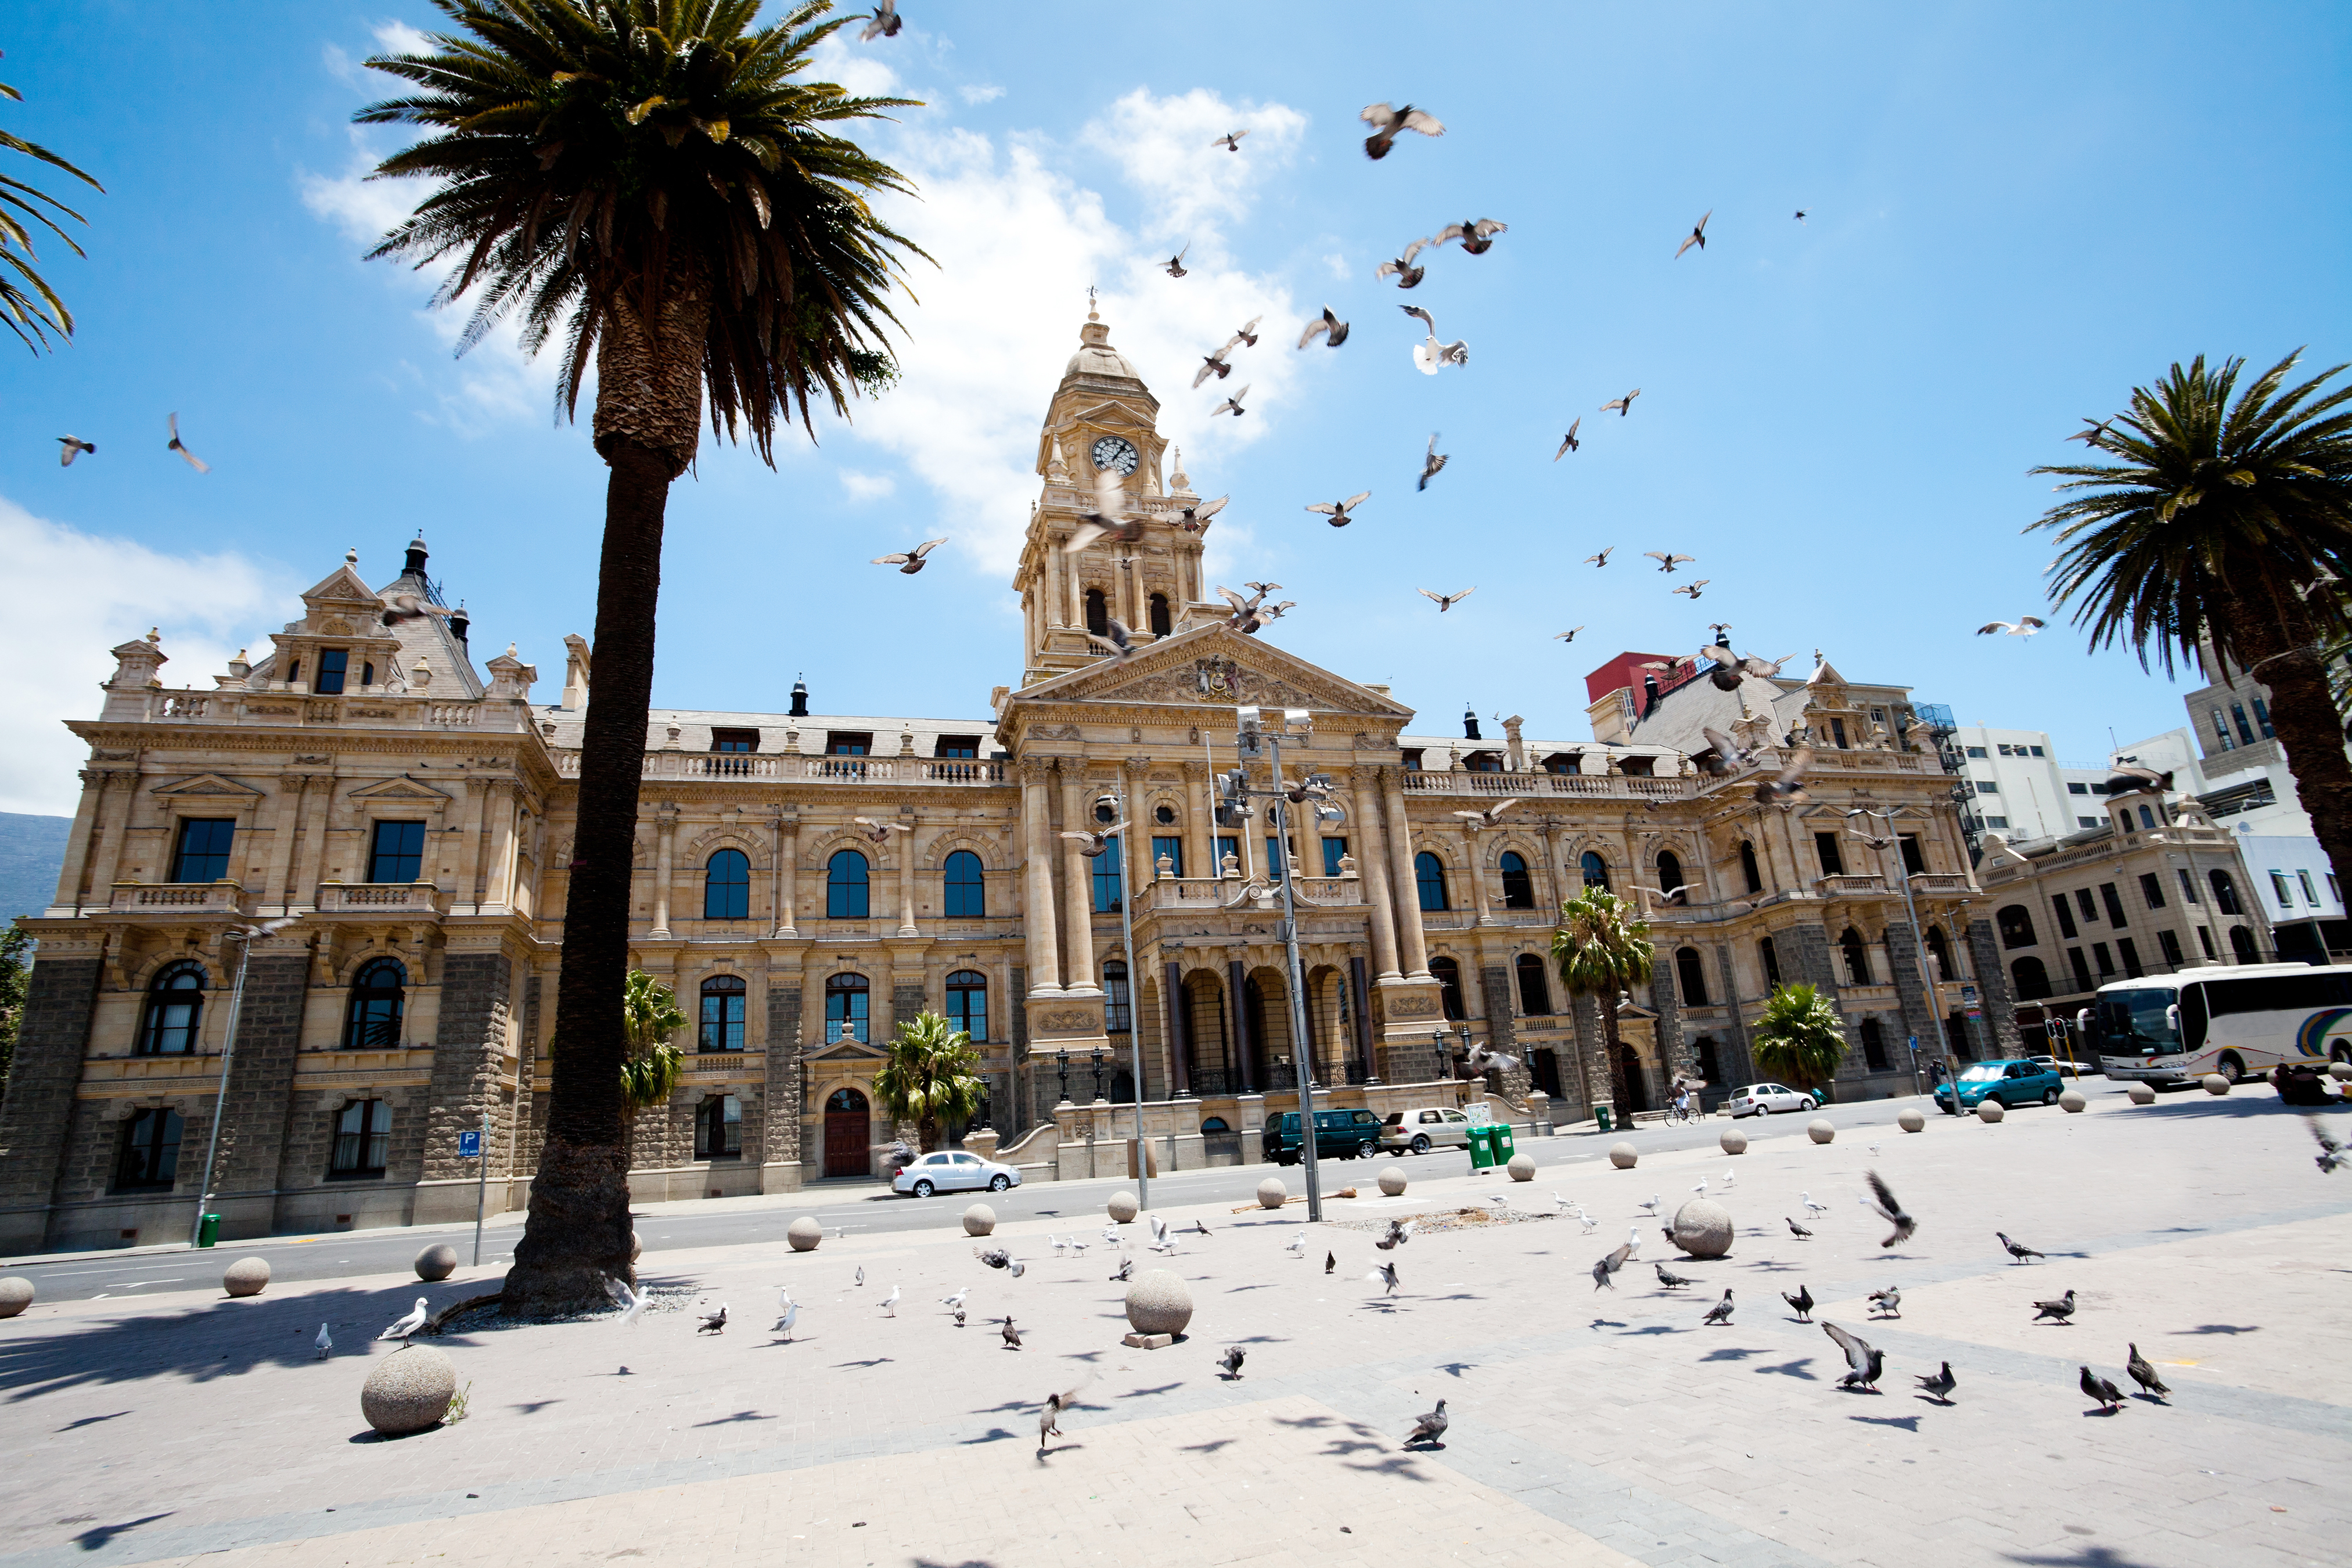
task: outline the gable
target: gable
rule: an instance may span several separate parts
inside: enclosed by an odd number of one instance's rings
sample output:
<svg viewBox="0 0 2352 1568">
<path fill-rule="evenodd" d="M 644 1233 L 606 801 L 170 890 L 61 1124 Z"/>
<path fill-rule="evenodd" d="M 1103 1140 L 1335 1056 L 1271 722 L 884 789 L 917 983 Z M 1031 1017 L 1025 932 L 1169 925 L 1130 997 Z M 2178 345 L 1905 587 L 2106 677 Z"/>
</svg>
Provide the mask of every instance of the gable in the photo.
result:
<svg viewBox="0 0 2352 1568">
<path fill-rule="evenodd" d="M 808 1059 L 818 1062 L 832 1061 L 863 1062 L 887 1059 L 887 1053 L 877 1047 L 858 1042 L 854 1038 L 845 1038 L 830 1047 L 814 1054 Z"/>
<path fill-rule="evenodd" d="M 248 802 L 261 798 L 262 791 L 215 773 L 208 773 L 180 780 L 156 788 L 150 793 L 162 797 L 225 796 Z"/>
<path fill-rule="evenodd" d="M 1289 707 L 1389 718 L 1401 722 L 1412 717 L 1412 710 L 1269 644 L 1216 623 L 1159 640 L 1128 660 L 1108 658 L 1026 688 L 1008 698 L 1007 717 L 1017 708 L 1071 703 L 1139 704 L 1231 709 L 1235 706 Z"/>
<path fill-rule="evenodd" d="M 345 563 L 301 595 L 306 605 L 315 610 L 332 605 L 349 605 L 380 609 L 382 602 L 377 593 L 364 583 L 350 564 Z"/>
<path fill-rule="evenodd" d="M 347 798 L 358 800 L 412 801 L 440 805 L 446 804 L 452 797 L 446 792 L 403 775 L 350 791 Z"/>
</svg>

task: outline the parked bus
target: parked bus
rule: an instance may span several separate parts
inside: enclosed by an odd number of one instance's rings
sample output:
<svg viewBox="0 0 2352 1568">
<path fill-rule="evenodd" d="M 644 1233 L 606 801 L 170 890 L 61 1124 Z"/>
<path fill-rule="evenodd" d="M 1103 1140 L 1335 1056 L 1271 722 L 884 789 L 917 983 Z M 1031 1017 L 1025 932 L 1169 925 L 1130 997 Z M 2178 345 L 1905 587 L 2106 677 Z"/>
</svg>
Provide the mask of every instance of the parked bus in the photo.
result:
<svg viewBox="0 0 2352 1568">
<path fill-rule="evenodd" d="M 2321 1067 L 2332 1060 L 2352 1061 L 2352 967 L 2274 963 L 2205 968 L 2111 983 L 2099 988 L 2093 1006 L 2081 1011 L 2076 1020 L 2085 1044 L 2108 1078 L 2183 1085 L 2217 1072 L 2233 1082 L 2248 1075 L 2267 1073 L 2282 1064 Z"/>
</svg>

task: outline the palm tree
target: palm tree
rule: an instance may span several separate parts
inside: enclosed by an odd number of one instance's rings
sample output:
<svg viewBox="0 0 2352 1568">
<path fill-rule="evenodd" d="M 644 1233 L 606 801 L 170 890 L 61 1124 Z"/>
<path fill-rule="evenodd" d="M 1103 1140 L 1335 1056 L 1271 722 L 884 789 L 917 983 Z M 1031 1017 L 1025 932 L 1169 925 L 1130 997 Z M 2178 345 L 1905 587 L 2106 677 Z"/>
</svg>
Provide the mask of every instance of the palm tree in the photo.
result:
<svg viewBox="0 0 2352 1568">
<path fill-rule="evenodd" d="M 1612 1101 L 1621 1111 L 1632 1100 L 1619 1041 L 1618 1011 L 1621 997 L 1631 985 L 1647 983 L 1655 959 L 1647 921 L 1636 915 L 1633 907 L 1603 888 L 1589 887 L 1573 899 L 1562 902 L 1550 950 L 1566 992 L 1571 996 L 1594 995 L 1601 1001 Z"/>
<path fill-rule="evenodd" d="M 629 1111 L 640 1111 L 666 1103 L 677 1086 L 682 1069 L 683 1053 L 669 1040 L 690 1022 L 677 1005 L 676 993 L 644 972 L 632 970 L 625 978 L 624 1025 L 628 1052 L 622 1066 L 624 1100 Z"/>
<path fill-rule="evenodd" d="M 1752 1056 L 1759 1071 L 1797 1089 L 1810 1090 L 1832 1079 L 1848 1049 L 1840 1021 L 1829 1000 L 1808 983 L 1776 985 L 1752 1029 Z"/>
<path fill-rule="evenodd" d="M 0 174 L 0 320 L 35 353 L 48 346 L 50 331 L 69 341 L 76 326 L 71 312 L 35 267 L 31 231 L 26 226 L 26 218 L 50 230 L 79 257 L 85 254 L 44 207 L 86 226 L 83 216 L 31 184 Z M 104 195 L 104 187 L 90 175 L 43 146 L 0 130 L 0 150 L 23 153 L 78 177 Z M 0 82 L 0 96 L 20 103 L 23 98 L 14 88 Z"/>
<path fill-rule="evenodd" d="M 921 1151 L 927 1153 L 938 1146 L 941 1121 L 967 1119 L 976 1113 L 986 1094 L 986 1083 L 977 1073 L 982 1059 L 966 1031 L 954 1028 L 943 1016 L 927 1011 L 898 1026 L 887 1048 L 887 1060 L 875 1072 L 874 1093 L 895 1120 L 916 1120 Z"/>
<path fill-rule="evenodd" d="M 705 403 L 714 433 L 748 437 L 768 462 L 778 416 L 811 429 L 813 403 L 845 415 L 849 395 L 887 384 L 897 371 L 883 337 L 902 252 L 921 253 L 872 214 L 867 194 L 911 189 L 897 172 L 824 128 L 908 100 L 854 98 L 834 84 L 796 80 L 819 43 L 853 17 L 821 22 L 831 0 L 803 0 L 772 26 L 753 27 L 759 0 L 433 0 L 449 25 L 425 52 L 370 59 L 416 91 L 361 110 L 358 121 L 423 126 L 425 137 L 381 163 L 377 177 L 428 177 L 436 186 L 371 254 L 453 264 L 436 301 L 475 300 L 461 351 L 511 314 L 530 353 L 562 337 L 559 411 L 571 416 L 594 366 L 593 446 L 609 467 L 593 647 L 597 689 L 586 720 L 567 900 L 546 1140 L 505 1291 L 505 1310 L 546 1318 L 604 1301 L 603 1275 L 630 1277 L 623 1029 L 632 852 L 652 669 L 664 516 L 668 487 L 694 460 Z"/>
<path fill-rule="evenodd" d="M 2115 461 L 2036 468 L 2060 479 L 2064 500 L 2030 527 L 2055 530 L 2063 547 L 2051 568 L 2055 603 L 2079 598 L 2074 622 L 2087 628 L 2094 649 L 2121 642 L 2167 671 L 2209 644 L 2215 657 L 2268 684 L 2273 695 L 2272 719 L 2306 813 L 2339 878 L 2352 878 L 2352 765 L 2329 688 L 2326 650 L 2352 629 L 2341 587 L 2352 573 L 2352 384 L 2326 388 L 2343 365 L 2286 387 L 2297 357 L 2290 355 L 2239 390 L 2243 361 L 2231 358 L 2211 368 L 2201 355 L 2185 369 L 2177 363 L 2153 387 L 2134 388 L 2127 412 L 2077 434 Z"/>
</svg>

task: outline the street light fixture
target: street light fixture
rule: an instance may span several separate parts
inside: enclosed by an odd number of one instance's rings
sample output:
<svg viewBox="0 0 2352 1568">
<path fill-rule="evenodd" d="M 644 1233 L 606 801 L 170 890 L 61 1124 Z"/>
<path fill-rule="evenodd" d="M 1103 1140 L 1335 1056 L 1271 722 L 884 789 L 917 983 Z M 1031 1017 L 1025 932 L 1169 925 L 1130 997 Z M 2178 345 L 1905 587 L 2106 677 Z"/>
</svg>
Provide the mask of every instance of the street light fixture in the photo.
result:
<svg viewBox="0 0 2352 1568">
<path fill-rule="evenodd" d="M 1129 812 L 1123 774 L 1096 802 L 1097 820 L 1108 810 L 1108 822 L 1124 825 L 1118 837 L 1119 908 L 1126 971 L 1135 1121 L 1135 1154 L 1139 1207 L 1149 1210 L 1149 1167 L 1150 1161 L 1144 1121 L 1144 1072 L 1137 1016 L 1141 962 L 1136 949 L 1132 928 L 1132 902 L 1134 891 L 1129 874 L 1129 856 L 1135 825 Z M 1167 1037 L 1171 1051 L 1174 1047 L 1172 1027 Z"/>
<path fill-rule="evenodd" d="M 1954 1109 L 1958 1109 L 1956 1068 L 1941 1010 L 1940 978 L 1932 970 L 1917 916 L 1911 886 L 1911 874 L 1901 859 L 1901 841 L 1893 826 L 1897 813 L 1892 806 L 1878 812 L 1856 806 L 1844 814 L 1850 819 L 1857 816 L 1884 821 L 1897 860 L 1918 971 L 1922 975 L 1937 1035 L 1937 1047 L 1947 1079 L 1954 1083 Z M 1916 1053 L 1912 1054 L 1916 1094 L 1919 1089 Z"/>
<path fill-rule="evenodd" d="M 223 941 L 241 943 L 230 1005 L 225 1027 L 220 1081 L 209 1139 L 207 1157 L 199 1184 L 199 1195 L 189 1244 L 193 1249 L 200 1244 L 205 1215 L 214 1195 L 211 1187 L 215 1173 L 221 1126 L 226 1116 L 228 1083 L 242 994 L 253 942 L 296 923 L 299 917 L 287 917 L 273 921 L 230 928 L 223 933 Z"/>
</svg>

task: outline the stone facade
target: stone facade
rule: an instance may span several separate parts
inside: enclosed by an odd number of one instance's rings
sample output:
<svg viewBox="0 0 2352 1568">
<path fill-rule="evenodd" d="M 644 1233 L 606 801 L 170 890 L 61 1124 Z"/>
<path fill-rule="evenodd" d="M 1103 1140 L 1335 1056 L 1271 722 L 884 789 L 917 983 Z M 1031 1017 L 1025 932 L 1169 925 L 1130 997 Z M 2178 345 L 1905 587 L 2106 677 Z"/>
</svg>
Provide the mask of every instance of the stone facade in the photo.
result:
<svg viewBox="0 0 2352 1568">
<path fill-rule="evenodd" d="M 925 1008 L 971 1018 L 1006 1157 L 1059 1171 L 1123 1168 L 1108 1106 L 1140 1053 L 1148 1128 L 1175 1159 L 1255 1159 L 1256 1132 L 1308 1069 L 1339 1106 L 1462 1097 L 1447 1065 L 1470 1042 L 1522 1058 L 1503 1094 L 1544 1089 L 1564 1123 L 1611 1092 L 1593 1005 L 1564 996 L 1547 960 L 1554 908 L 1591 881 L 1649 907 L 1659 973 L 1622 1018 L 1636 1105 L 1662 1103 L 1670 1078 L 1712 1061 L 1716 1088 L 1745 1080 L 1747 1028 L 1769 989 L 1768 965 L 1831 988 L 1851 1028 L 1927 1036 L 1977 971 L 1990 1013 L 2007 994 L 1969 907 L 1980 898 L 1937 757 L 1897 740 L 1912 712 L 1904 688 L 1851 683 L 1819 658 L 1809 678 L 1743 676 L 1727 691 L 1687 658 L 1635 689 L 1630 653 L 1593 677 L 1591 740 L 1421 733 L 1386 688 L 1350 681 L 1234 628 L 1202 570 L 1199 494 L 1156 428 L 1157 401 L 1091 317 L 1040 428 L 1037 507 L 1013 584 L 1024 614 L 1018 677 L 971 718 L 814 715 L 797 687 L 786 712 L 655 711 L 647 726 L 629 962 L 673 987 L 690 1023 L 680 1089 L 635 1123 L 633 1187 L 642 1200 L 791 1190 L 831 1173 L 867 1178 L 894 1131 L 871 1090 L 892 1027 Z M 0 1249 L 184 1235 L 202 1184 L 230 993 L 247 964 L 215 1188 L 229 1236 L 469 1215 L 478 1168 L 459 1142 L 485 1125 L 491 1206 L 520 1205 L 541 1144 L 591 648 L 571 637 L 560 700 L 534 701 L 537 670 L 508 652 L 478 664 L 462 614 L 385 619 L 404 595 L 439 603 L 421 539 L 394 581 L 371 588 L 352 556 L 304 595 L 304 615 L 204 686 L 166 684 L 159 637 L 123 643 L 99 716 L 69 723 L 91 752 L 56 903 L 28 925 L 41 943 L 0 1133 Z M 1345 821 L 1291 830 L 1306 1036 L 1294 1022 L 1277 902 L 1260 899 L 1273 852 L 1267 816 L 1220 827 L 1213 796 L 1243 704 L 1308 710 L 1311 731 L 1284 738 L 1286 774 L 1324 773 Z M 1823 855 L 1853 805 L 1906 812 L 1919 909 L 1953 970 L 1928 986 L 1886 953 L 1908 939 L 1899 880 Z M 132 1186 L 131 1140 L 171 1109 L 179 1142 L 171 1179 Z M 1817 751 L 1809 803 L 1758 805 L 1752 784 L 1806 743 Z M 1908 1061 L 1872 1072 L 1855 1053 L 1839 1094 L 1908 1089 Z M 1134 826 L 1100 858 L 1066 837 L 1118 808 Z M 1105 534 L 1093 520 L 1099 472 L 1118 476 L 1129 523 Z M 1132 631 L 1128 658 L 1088 640 L 1115 618 Z M 1752 754 L 1714 772 L 1713 725 Z M 201 986 L 193 1020 L 171 1013 L 176 975 Z M 1866 980 L 1843 973 L 1848 936 L 1874 953 Z M 1462 815 L 1512 801 L 1489 826 Z"/>
</svg>

